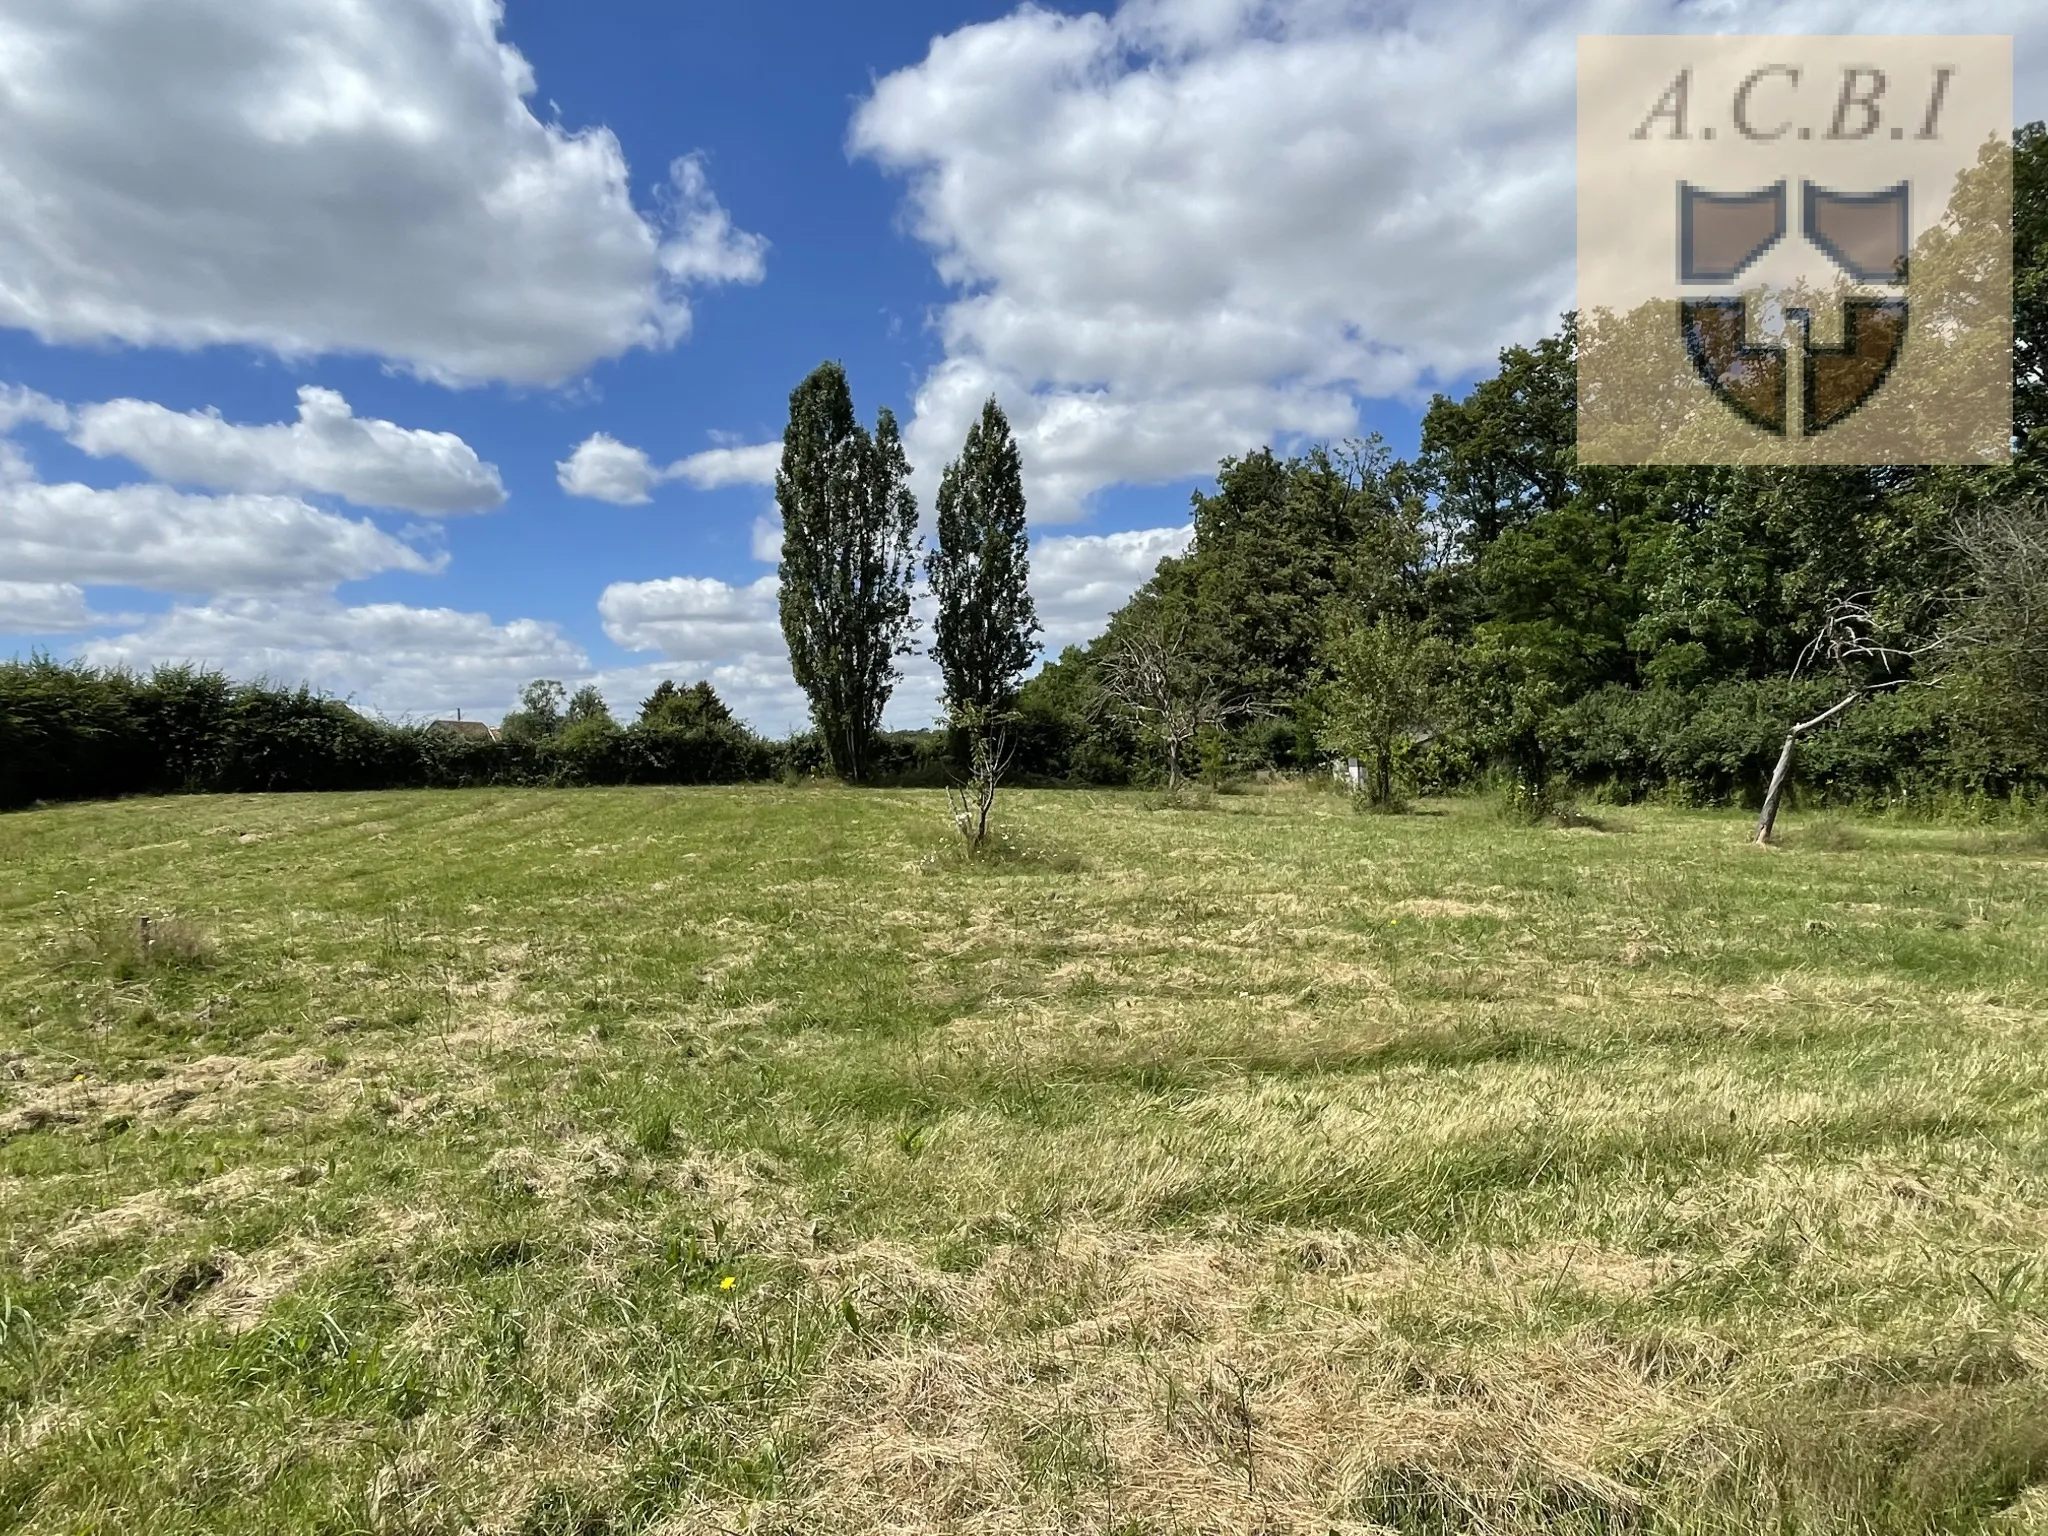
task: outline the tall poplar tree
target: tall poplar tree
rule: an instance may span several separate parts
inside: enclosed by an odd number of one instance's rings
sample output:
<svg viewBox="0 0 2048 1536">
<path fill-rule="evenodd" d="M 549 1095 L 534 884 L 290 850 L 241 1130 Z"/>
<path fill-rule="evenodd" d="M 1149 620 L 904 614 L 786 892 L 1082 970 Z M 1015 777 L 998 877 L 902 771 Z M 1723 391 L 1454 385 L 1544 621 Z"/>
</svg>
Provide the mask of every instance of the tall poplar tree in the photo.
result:
<svg viewBox="0 0 2048 1536">
<path fill-rule="evenodd" d="M 937 496 L 937 544 L 926 565 L 937 607 L 933 653 L 943 675 L 946 703 L 956 718 L 985 727 L 1014 703 L 1023 673 L 1040 647 L 1033 637 L 1040 629 L 1028 583 L 1028 541 L 1020 456 L 1004 414 L 992 396 L 966 437 L 960 457 L 944 470 Z"/>
<path fill-rule="evenodd" d="M 855 419 L 848 380 L 839 363 L 823 363 L 793 390 L 775 489 L 784 529 L 780 567 L 780 616 L 795 679 L 809 699 L 812 715 L 834 772 L 853 782 L 865 776 L 884 707 L 896 681 L 895 658 L 909 650 L 917 509 L 895 420 L 885 407 L 871 436 Z"/>
</svg>

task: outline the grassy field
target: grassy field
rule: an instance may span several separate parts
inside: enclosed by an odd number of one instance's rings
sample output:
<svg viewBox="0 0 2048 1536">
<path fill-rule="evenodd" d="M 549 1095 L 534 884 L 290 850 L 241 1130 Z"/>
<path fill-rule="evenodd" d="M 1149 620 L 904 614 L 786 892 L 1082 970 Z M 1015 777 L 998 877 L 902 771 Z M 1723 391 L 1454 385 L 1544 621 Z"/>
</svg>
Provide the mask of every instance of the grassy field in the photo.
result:
<svg viewBox="0 0 2048 1536">
<path fill-rule="evenodd" d="M 935 793 L 748 788 L 160 800 L 50 809 L 0 818 L 0 1530 L 44 1533 L 707 1532 L 2048 1531 L 2048 841 L 2028 834 L 1789 819 L 1782 849 L 1751 849 L 1740 816 L 1633 811 L 1572 831 L 1507 826 L 1473 803 L 1382 819 L 1306 792 L 1218 798 L 1207 811 L 1158 811 L 1135 795 L 1017 794 L 1006 802 L 1018 856 L 970 867 L 947 846 Z"/>
</svg>

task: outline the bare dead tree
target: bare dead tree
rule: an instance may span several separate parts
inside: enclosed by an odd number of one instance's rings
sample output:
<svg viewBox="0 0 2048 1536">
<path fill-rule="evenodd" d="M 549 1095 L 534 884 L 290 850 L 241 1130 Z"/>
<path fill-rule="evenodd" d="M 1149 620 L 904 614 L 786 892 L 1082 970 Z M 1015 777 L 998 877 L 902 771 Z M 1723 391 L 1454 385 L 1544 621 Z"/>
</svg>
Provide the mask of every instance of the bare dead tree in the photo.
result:
<svg viewBox="0 0 2048 1536">
<path fill-rule="evenodd" d="M 2032 749 L 2048 747 L 2048 504 L 2033 501 L 1979 510 L 1958 521 L 1953 542 L 1970 572 L 1970 590 L 1957 609 L 1951 635 L 1957 649 L 1958 676 L 1970 715 L 1993 735 Z"/>
<path fill-rule="evenodd" d="M 1918 659 L 1939 649 L 1944 642 L 1940 639 L 1912 648 L 1892 647 L 1876 639 L 1877 624 L 1866 594 L 1837 600 L 1828 610 L 1820 629 L 1796 662 L 1792 676 L 1824 667 L 1842 680 L 1845 695 L 1823 712 L 1790 727 L 1770 781 L 1753 838 L 1760 846 L 1771 843 L 1782 799 L 1792 780 L 1799 742 L 1874 694 L 1894 690 L 1917 681 L 1910 669 Z"/>
<path fill-rule="evenodd" d="M 1183 778 L 1183 762 L 1205 728 L 1221 728 L 1232 718 L 1256 711 L 1251 702 L 1235 698 L 1201 663 L 1191 642 L 1186 617 L 1154 614 L 1141 617 L 1114 640 L 1101 666 L 1100 685 L 1105 698 L 1136 722 L 1142 735 L 1158 743 L 1166 756 L 1169 791 L 1178 791 Z"/>
</svg>

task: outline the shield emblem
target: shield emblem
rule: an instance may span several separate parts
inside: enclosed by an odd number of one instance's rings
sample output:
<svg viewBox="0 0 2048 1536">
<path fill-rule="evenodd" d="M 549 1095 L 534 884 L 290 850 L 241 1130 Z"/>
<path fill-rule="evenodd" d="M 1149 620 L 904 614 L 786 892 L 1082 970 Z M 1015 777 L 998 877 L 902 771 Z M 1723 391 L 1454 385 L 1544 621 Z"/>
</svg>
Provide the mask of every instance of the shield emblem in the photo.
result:
<svg viewBox="0 0 2048 1536">
<path fill-rule="evenodd" d="M 1729 194 L 1710 192 L 1681 181 L 1679 185 L 1679 273 L 1683 283 L 1723 283 L 1732 281 L 1784 237 L 1787 219 L 1787 186 L 1785 182 L 1747 193 Z"/>
<path fill-rule="evenodd" d="M 1816 436 L 1848 418 L 1880 389 L 1898 360 L 1908 329 L 1908 307 L 1904 297 L 1854 297 L 1843 302 L 1843 336 L 1839 346 L 1816 346 L 1810 334 L 1810 314 L 1792 309 L 1802 342 L 1800 429 L 1803 436 Z M 1775 435 L 1788 434 L 1788 358 L 1785 344 L 1751 344 L 1744 339 L 1748 308 L 1740 298 L 1681 300 L 1678 317 L 1688 353 L 1696 370 L 1718 397 L 1745 420 Z M 1909 238 L 1908 184 L 1903 183 L 1872 193 L 1845 193 L 1806 180 L 1802 184 L 1802 228 L 1810 242 L 1855 282 L 1904 285 Z M 1784 237 L 1786 183 L 1744 194 L 1720 194 L 1680 183 L 1680 266 L 1684 282 L 1729 282 Z"/>
<path fill-rule="evenodd" d="M 1739 297 L 1681 301 L 1679 308 L 1682 333 L 1694 367 L 1718 397 L 1744 419 L 1773 434 L 1784 435 L 1787 428 L 1787 367 L 1785 347 L 1775 344 L 1749 344 L 1745 339 L 1748 304 Z"/>
<path fill-rule="evenodd" d="M 2014 271 L 2013 232 L 2029 185 L 2015 151 L 2012 39 L 2003 36 L 1889 35 L 1849 26 L 1810 36 L 1783 28 L 1722 33 L 1712 28 L 1578 39 L 1576 441 L 1582 464 L 1772 466 L 2009 464 L 2018 450 L 2013 407 L 2027 380 L 2026 331 L 2012 320 L 2026 277 Z"/>
<path fill-rule="evenodd" d="M 1891 285 L 1905 283 L 1909 240 L 1909 184 L 1904 182 L 1878 192 L 1859 194 L 1842 193 L 1808 181 L 1803 183 L 1803 224 L 1806 237 L 1846 273 L 1860 282 Z"/>
<path fill-rule="evenodd" d="M 1844 303 L 1842 344 L 1823 348 L 1806 337 L 1803 377 L 1802 429 L 1809 436 L 1822 432 L 1845 419 L 1880 389 L 1901 353 L 1908 326 L 1908 306 L 1903 298 L 1851 298 Z"/>
</svg>

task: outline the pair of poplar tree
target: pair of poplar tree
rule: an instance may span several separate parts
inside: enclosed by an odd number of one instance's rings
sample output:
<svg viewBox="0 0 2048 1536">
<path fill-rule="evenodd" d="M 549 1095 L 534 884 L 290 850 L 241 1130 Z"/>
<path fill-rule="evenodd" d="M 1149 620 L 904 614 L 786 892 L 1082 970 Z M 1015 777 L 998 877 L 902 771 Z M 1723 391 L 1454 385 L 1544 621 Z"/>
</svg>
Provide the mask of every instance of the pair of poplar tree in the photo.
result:
<svg viewBox="0 0 2048 1536">
<path fill-rule="evenodd" d="M 871 434 L 857 421 L 844 369 L 828 361 L 793 390 L 775 489 L 783 523 L 779 612 L 795 678 L 807 698 L 833 772 L 853 782 L 867 777 L 884 707 L 898 678 L 896 660 L 913 651 L 912 599 L 918 570 L 918 509 L 896 420 L 884 407 Z M 940 668 L 949 720 L 984 741 L 1013 705 L 1024 673 L 1037 651 L 1038 623 L 1028 585 L 1028 545 L 1020 458 L 1005 417 L 991 397 L 941 481 L 936 506 L 936 544 L 923 564 L 937 605 L 931 651 Z"/>
</svg>

